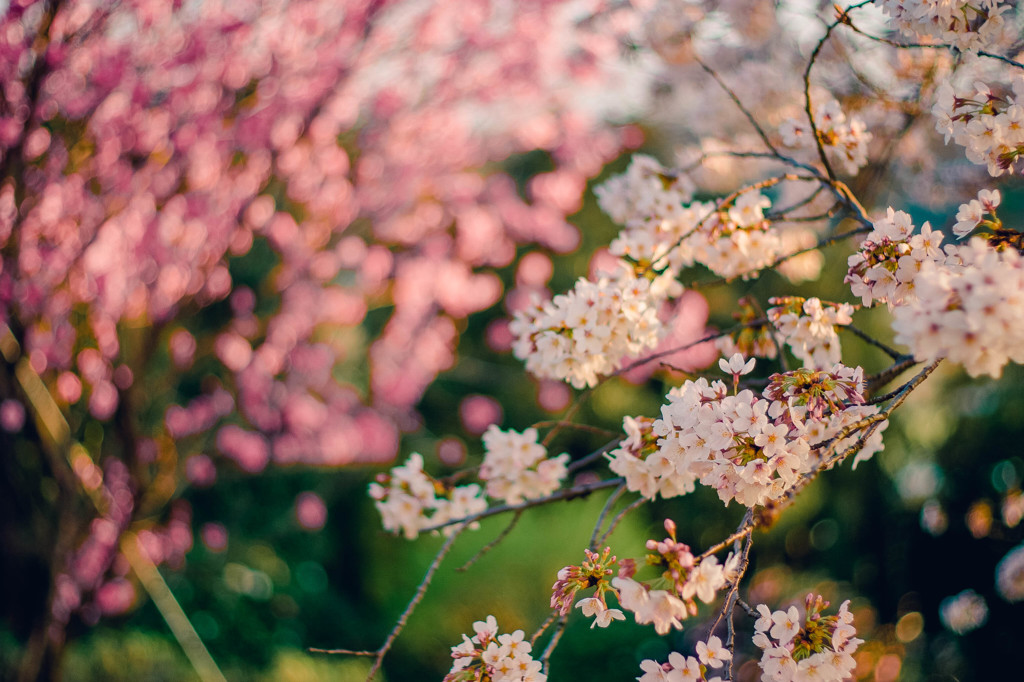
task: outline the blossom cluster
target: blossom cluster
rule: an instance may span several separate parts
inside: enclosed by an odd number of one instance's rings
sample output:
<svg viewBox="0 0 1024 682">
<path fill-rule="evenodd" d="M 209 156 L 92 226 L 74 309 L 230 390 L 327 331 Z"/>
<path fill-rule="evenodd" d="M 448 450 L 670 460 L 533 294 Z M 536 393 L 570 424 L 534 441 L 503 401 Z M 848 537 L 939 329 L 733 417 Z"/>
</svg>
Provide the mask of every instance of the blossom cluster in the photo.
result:
<svg viewBox="0 0 1024 682">
<path fill-rule="evenodd" d="M 486 481 L 486 492 L 489 497 L 513 504 L 547 495 L 557 490 L 567 473 L 568 455 L 564 453 L 556 457 L 549 458 L 545 447 L 538 442 L 538 431 L 532 427 L 520 433 L 513 430 L 502 431 L 493 423 L 482 436 L 485 449 L 485 456 L 479 472 L 480 479 Z"/>
<path fill-rule="evenodd" d="M 708 382 L 704 377 L 670 390 L 660 418 L 651 422 L 629 420 L 624 423 L 628 438 L 609 455 L 611 470 L 625 477 L 628 488 L 648 498 L 676 496 L 693 491 L 697 481 L 716 489 L 721 500 L 727 504 L 734 499 L 749 508 L 779 499 L 818 463 L 812 448 L 830 439 L 846 426 L 878 410 L 862 404 L 863 370 L 837 365 L 827 372 L 798 371 L 774 375 L 762 398 L 747 389 L 730 396 L 723 381 Z M 882 447 L 877 432 L 867 441 L 861 455 L 864 459 Z M 835 446 L 840 448 L 853 437 L 849 436 Z"/>
<path fill-rule="evenodd" d="M 915 229 L 909 214 L 889 207 L 885 218 L 873 222 L 873 229 L 861 243 L 858 251 L 848 258 L 848 272 L 844 281 L 851 285 L 852 294 L 861 297 L 864 307 L 870 306 L 876 301 L 888 304 L 891 309 L 913 295 L 916 277 L 925 262 L 939 259 L 943 253 L 939 247 L 943 238 L 942 232 L 932 230 L 929 223 L 924 223 L 919 234 L 912 234 Z"/>
<path fill-rule="evenodd" d="M 730 278 L 741 276 L 745 279 L 755 276 L 757 271 L 773 264 L 783 252 L 783 240 L 780 232 L 771 228 L 771 222 L 765 218 L 764 211 L 772 205 L 770 199 L 756 190 L 740 194 L 729 206 L 720 206 L 716 211 L 711 203 L 701 206 L 708 216 L 685 242 L 693 261 L 704 265 L 710 270 L 721 277 Z"/>
<path fill-rule="evenodd" d="M 796 356 L 804 363 L 804 367 L 810 369 L 824 369 L 829 368 L 841 361 L 841 346 L 836 329 L 836 325 L 848 325 L 852 323 L 853 306 L 849 304 L 824 302 L 815 297 L 805 299 L 798 297 L 775 297 L 769 301 L 776 306 L 767 310 L 767 316 Z"/>
<path fill-rule="evenodd" d="M 463 642 L 450 650 L 454 660 L 451 670 L 445 677 L 443 682 L 545 682 L 548 677 L 542 673 L 542 663 L 531 656 L 532 647 L 529 641 L 525 641 L 523 630 L 517 630 L 509 634 L 498 634 L 498 626 L 494 616 L 488 616 L 485 621 L 478 621 L 473 624 L 474 637 L 463 636 Z"/>
<path fill-rule="evenodd" d="M 936 119 L 936 129 L 945 135 L 947 143 L 951 137 L 955 143 L 964 147 L 967 159 L 976 164 L 985 165 L 992 176 L 998 176 L 1005 172 L 1013 173 L 1022 169 L 1021 158 L 1024 153 L 1024 76 L 1017 75 L 1011 81 L 1012 95 L 998 95 L 982 82 L 974 82 L 972 91 L 955 89 L 949 81 L 944 81 L 937 90 L 932 112 Z"/>
<path fill-rule="evenodd" d="M 904 34 L 917 38 L 928 37 L 953 45 L 962 51 L 981 50 L 999 41 L 1007 30 L 1007 23 L 1002 15 L 1011 8 L 1011 4 L 994 0 L 880 0 L 878 4 Z"/>
<path fill-rule="evenodd" d="M 762 679 L 771 682 L 801 682 L 813 680 L 823 682 L 838 682 L 850 676 L 857 664 L 852 655 L 863 641 L 855 637 L 856 631 L 853 625 L 853 616 L 848 609 L 849 601 L 843 602 L 836 615 L 823 615 L 829 603 L 818 596 L 809 594 L 805 601 L 805 613 L 802 619 L 796 606 L 792 606 L 786 611 L 771 611 L 764 603 L 756 606 L 760 616 L 755 623 L 754 644 L 763 650 L 760 664 L 763 674 Z"/>
<path fill-rule="evenodd" d="M 383 527 L 387 530 L 396 532 L 401 531 L 407 539 L 413 539 L 425 528 L 487 510 L 487 503 L 479 484 L 448 487 L 424 472 L 422 455 L 413 452 L 404 465 L 394 467 L 389 474 L 379 474 L 377 482 L 369 484 L 369 492 L 382 518 Z M 444 529 L 449 533 L 454 529 L 454 525 Z"/>
<path fill-rule="evenodd" d="M 698 642 L 696 649 L 697 656 L 684 656 L 677 652 L 670 653 L 667 662 L 660 664 L 650 659 L 643 660 L 640 665 L 643 675 L 637 678 L 638 682 L 723 682 L 722 676 L 711 673 L 723 667 L 724 663 L 732 660 L 732 652 L 724 646 L 720 638 L 712 635 L 707 641 Z"/>
<path fill-rule="evenodd" d="M 753 272 L 772 264 L 784 250 L 783 236 L 765 219 L 764 210 L 771 206 L 771 200 L 758 191 L 747 191 L 719 203 L 703 202 L 684 203 L 692 192 L 692 185 L 684 174 L 665 170 L 647 157 L 641 157 L 640 162 L 634 161 L 625 174 L 611 178 L 595 190 L 601 206 L 610 217 L 627 226 L 610 245 L 611 253 L 645 269 L 652 265 L 657 274 L 674 275 L 682 267 L 700 263 L 722 277 L 752 276 Z"/>
<path fill-rule="evenodd" d="M 599 205 L 610 218 L 624 227 L 609 245 L 609 252 L 636 271 L 652 280 L 652 289 L 662 296 L 679 296 L 681 287 L 675 278 L 682 268 L 694 262 L 683 244 L 709 210 L 700 202 L 687 205 L 692 196 L 693 184 L 684 173 L 668 170 L 651 157 L 637 154 L 624 174 L 612 177 L 594 189 Z"/>
<path fill-rule="evenodd" d="M 856 117 L 847 118 L 838 101 L 830 97 L 824 104 L 814 109 L 814 124 L 818 134 L 817 137 L 830 161 L 841 163 L 846 172 L 854 176 L 867 162 L 868 145 L 873 137 L 863 121 Z M 796 148 L 815 148 L 814 132 L 805 118 L 792 118 L 784 121 L 778 129 L 786 146 Z"/>
<path fill-rule="evenodd" d="M 525 310 L 517 311 L 509 327 L 516 339 L 513 348 L 515 356 L 526 361 L 526 369 L 537 377 L 565 380 L 578 388 L 596 385 L 599 376 L 619 369 L 624 359 L 657 346 L 662 325 L 657 316 L 659 298 L 652 292 L 650 280 L 624 269 L 615 277 L 604 276 L 595 281 L 580 278 L 571 291 L 544 302 L 537 301 Z"/>
<path fill-rule="evenodd" d="M 594 189 L 600 207 L 612 220 L 633 230 L 641 230 L 651 233 L 673 233 L 680 226 L 691 222 L 686 218 L 683 206 L 691 200 L 695 186 L 685 174 L 671 171 L 663 166 L 653 157 L 637 154 L 632 157 L 629 167 L 624 173 L 610 178 Z"/>
<path fill-rule="evenodd" d="M 897 342 L 907 344 L 918 360 L 932 360 L 945 357 L 963 365 L 970 376 L 985 374 L 999 377 L 1006 362 L 1024 362 L 1024 260 L 1017 248 L 1009 247 L 998 250 L 978 236 L 966 244 L 945 247 L 945 259 L 941 264 L 927 263 L 915 278 L 916 299 L 895 308 L 893 325 Z"/>
</svg>

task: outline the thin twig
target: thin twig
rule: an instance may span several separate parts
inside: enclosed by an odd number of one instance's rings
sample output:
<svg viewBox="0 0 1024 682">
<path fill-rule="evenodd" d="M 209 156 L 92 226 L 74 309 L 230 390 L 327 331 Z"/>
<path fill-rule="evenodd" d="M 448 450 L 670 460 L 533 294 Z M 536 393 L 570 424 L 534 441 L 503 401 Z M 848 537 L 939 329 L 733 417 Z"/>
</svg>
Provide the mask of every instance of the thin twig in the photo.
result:
<svg viewBox="0 0 1024 682">
<path fill-rule="evenodd" d="M 682 173 L 691 172 L 702 165 L 706 161 L 714 158 L 723 157 L 753 159 L 761 159 L 767 161 L 774 161 L 793 168 L 803 170 L 810 173 L 812 177 L 808 179 L 819 183 L 824 180 L 819 171 L 811 165 L 805 164 L 784 155 L 767 152 L 759 152 L 739 150 L 718 149 L 714 150 L 701 152 L 689 165 L 677 169 Z"/>
<path fill-rule="evenodd" d="M 749 564 L 749 552 L 752 542 L 752 536 L 748 536 L 744 546 L 739 565 L 737 569 L 737 576 L 730 586 L 729 593 L 718 615 L 708 631 L 710 636 L 716 631 L 722 620 L 727 614 L 731 617 L 731 603 L 735 594 L 738 589 L 739 584 L 747 569 Z"/>
<path fill-rule="evenodd" d="M 893 380 L 897 376 L 906 370 L 914 366 L 919 363 L 911 356 L 905 355 L 897 358 L 892 366 L 874 375 L 865 378 L 865 384 L 867 392 L 870 393 Z"/>
<path fill-rule="evenodd" d="M 495 506 L 481 512 L 464 517 L 448 520 L 442 523 L 424 529 L 420 532 L 429 532 L 442 529 L 455 524 L 470 524 L 492 516 L 504 513 L 517 511 L 547 504 L 554 501 L 569 500 L 587 496 L 595 491 L 618 486 L 624 481 L 622 477 L 610 479 L 583 484 L 570 488 L 560 490 L 546 497 L 530 499 L 520 503 Z"/>
<path fill-rule="evenodd" d="M 752 534 L 754 527 L 753 513 L 748 509 L 736 531 L 725 539 L 708 548 L 696 558 L 702 560 L 724 549 L 736 541 Z"/>
<path fill-rule="evenodd" d="M 767 220 L 774 221 L 778 220 L 793 221 L 795 218 L 787 218 L 785 215 L 808 205 L 816 199 L 824 189 L 825 185 L 819 183 L 815 188 L 808 196 L 794 204 L 786 208 L 773 211 L 769 211 L 765 212 L 764 216 Z"/>
<path fill-rule="evenodd" d="M 436 571 L 459 535 L 464 530 L 465 526 L 461 526 L 454 529 L 438 552 L 435 556 L 412 598 L 386 638 L 383 644 L 375 651 L 370 652 L 341 649 L 307 649 L 311 652 L 330 654 L 345 654 L 361 656 L 374 655 L 375 660 L 365 682 L 370 682 L 380 669 L 384 658 L 403 629 L 412 613 L 423 598 L 431 582 Z"/>
<path fill-rule="evenodd" d="M 601 536 L 597 544 L 599 546 L 605 544 L 607 539 L 615 530 L 628 513 L 638 508 L 648 501 L 645 497 L 641 497 L 623 509 L 613 518 L 605 532 Z"/>
<path fill-rule="evenodd" d="M 608 376 L 616 376 L 622 374 L 647 363 L 691 348 L 704 343 L 716 340 L 745 328 L 762 326 L 768 323 L 768 320 L 764 318 L 737 324 L 725 330 L 708 335 L 702 338 L 683 345 L 655 353 L 649 356 L 635 361 Z"/>
<path fill-rule="evenodd" d="M 753 535 L 747 537 L 743 550 L 740 569 L 727 597 L 726 621 L 727 625 L 727 641 L 726 646 L 732 655 L 727 664 L 726 680 L 733 680 L 733 666 L 735 659 L 735 637 L 734 608 L 739 598 L 738 590 L 739 584 L 749 565 L 749 556 Z"/>
<path fill-rule="evenodd" d="M 761 615 L 745 601 L 741 598 L 737 598 L 736 602 L 747 615 L 754 618 L 757 618 Z"/>
<path fill-rule="evenodd" d="M 839 211 L 844 206 L 843 203 L 837 201 L 825 212 L 813 215 L 801 216 L 787 216 L 782 212 L 777 213 L 765 214 L 765 219 L 776 222 L 791 223 L 804 223 L 819 222 L 833 218 Z"/>
<path fill-rule="evenodd" d="M 578 397 L 576 401 L 569 407 L 559 423 L 546 434 L 541 443 L 546 449 L 561 429 L 563 424 L 573 424 L 572 419 L 581 407 L 584 399 L 590 393 L 589 389 Z"/>
<path fill-rule="evenodd" d="M 535 632 L 531 637 L 530 640 L 531 647 L 535 646 L 538 639 L 547 629 L 560 615 L 559 609 L 553 609 L 547 618 Z"/>
<path fill-rule="evenodd" d="M 731 99 L 753 127 L 767 148 L 773 153 L 775 157 L 781 158 L 782 156 L 771 141 L 762 127 L 758 122 L 751 111 L 746 107 L 735 93 L 714 70 L 697 57 L 695 60 L 700 67 L 712 77 Z"/>
<path fill-rule="evenodd" d="M 871 405 L 887 401 L 895 397 L 902 390 L 902 386 L 889 392 L 866 400 L 864 404 Z"/>
<path fill-rule="evenodd" d="M 880 349 L 888 355 L 894 360 L 899 360 L 904 359 L 905 355 L 873 337 L 851 324 L 839 326 L 839 329 L 849 331 L 868 343 Z"/>
<path fill-rule="evenodd" d="M 816 124 L 812 106 L 810 78 L 811 71 L 821 51 L 837 24 L 833 23 L 827 26 L 825 33 L 816 45 L 810 57 L 803 75 L 805 107 L 805 112 L 808 119 L 815 144 L 821 162 L 830 181 L 836 180 L 836 175 L 827 157 L 821 135 Z"/>
<path fill-rule="evenodd" d="M 606 429 L 600 427 L 563 420 L 547 420 L 533 423 L 530 428 L 548 428 L 552 427 L 563 428 L 569 428 L 577 430 L 589 432 L 608 437 L 616 436 L 617 432 Z"/>
<path fill-rule="evenodd" d="M 626 484 L 624 483 L 612 492 L 601 511 L 596 522 L 588 547 L 593 551 L 597 551 L 598 535 L 606 517 L 613 507 L 616 502 L 626 489 Z"/>
<path fill-rule="evenodd" d="M 959 49 L 952 44 L 942 43 L 905 43 L 870 34 L 857 27 L 849 20 L 844 22 L 851 30 L 860 35 L 873 41 L 888 45 L 900 49 L 919 48 L 926 49 Z M 976 51 L 975 54 L 982 57 L 998 60 L 1014 67 L 1024 69 L 1024 63 L 1016 61 L 1006 56 L 992 53 L 985 51 Z"/>
<path fill-rule="evenodd" d="M 539 659 L 542 664 L 542 670 L 545 675 L 549 673 L 549 668 L 550 658 L 564 633 L 567 625 L 568 616 L 559 616 L 557 624 L 548 643 Z"/>
<path fill-rule="evenodd" d="M 618 437 L 603 446 L 599 449 L 589 454 L 578 460 L 571 462 L 567 468 L 568 473 L 572 473 L 587 466 L 595 461 L 600 459 L 608 452 L 618 446 L 622 442 L 622 438 Z"/>
<path fill-rule="evenodd" d="M 465 572 L 475 563 L 486 554 L 493 549 L 509 535 L 522 517 L 523 511 L 519 510 L 514 514 L 512 519 L 506 527 L 500 534 L 483 547 L 463 565 L 455 569 L 458 572 Z"/>
</svg>

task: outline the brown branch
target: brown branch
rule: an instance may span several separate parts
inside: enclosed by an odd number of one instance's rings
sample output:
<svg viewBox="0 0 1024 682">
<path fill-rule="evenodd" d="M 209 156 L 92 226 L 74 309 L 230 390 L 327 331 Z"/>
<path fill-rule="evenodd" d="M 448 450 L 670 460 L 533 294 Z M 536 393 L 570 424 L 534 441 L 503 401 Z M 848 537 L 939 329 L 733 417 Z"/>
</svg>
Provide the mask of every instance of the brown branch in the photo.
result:
<svg viewBox="0 0 1024 682">
<path fill-rule="evenodd" d="M 510 504 L 495 506 L 481 512 L 457 519 L 452 519 L 424 529 L 420 532 L 429 532 L 442 529 L 455 524 L 470 524 L 492 516 L 513 511 L 517 511 L 544 505 L 552 502 L 565 500 L 566 501 L 588 496 L 595 491 L 620 485 L 625 480 L 620 477 L 580 485 L 572 488 L 562 489 L 546 497 L 530 499 L 518 504 Z"/>
<path fill-rule="evenodd" d="M 773 154 L 777 158 L 781 160 L 784 158 L 773 144 L 764 130 L 758 122 L 751 111 L 746 107 L 735 93 L 714 70 L 698 58 L 694 57 L 697 64 L 714 79 L 725 92 L 751 124 L 765 145 Z"/>
<path fill-rule="evenodd" d="M 597 551 L 598 541 L 598 535 L 605 519 L 617 500 L 621 497 L 626 488 L 626 484 L 622 483 L 619 487 L 615 489 L 609 497 L 601 511 L 595 524 L 588 547 L 593 551 Z"/>
<path fill-rule="evenodd" d="M 737 577 L 731 588 L 727 598 L 726 616 L 727 620 L 727 636 L 726 647 L 732 655 L 727 665 L 726 679 L 733 680 L 733 666 L 736 658 L 735 653 L 735 637 L 734 608 L 739 599 L 738 589 L 740 581 L 747 571 L 749 564 L 749 555 L 753 537 L 751 534 L 745 544 Z"/>
<path fill-rule="evenodd" d="M 534 633 L 531 637 L 530 640 L 531 647 L 535 646 L 537 640 L 557 618 L 561 615 L 559 609 L 553 609 L 549 615 L 541 625 Z"/>
<path fill-rule="evenodd" d="M 648 501 L 645 497 L 641 497 L 620 511 L 613 519 L 606 530 L 601 536 L 597 544 L 599 546 L 605 544 L 607 539 L 615 530 L 628 513 L 638 508 Z"/>
<path fill-rule="evenodd" d="M 903 355 L 895 361 L 893 365 L 877 374 L 865 378 L 866 392 L 870 394 L 878 388 L 888 383 L 904 371 L 920 363 L 911 356 L 907 355 Z"/>
<path fill-rule="evenodd" d="M 910 49 L 914 48 L 931 49 L 939 49 L 960 50 L 955 45 L 944 43 L 905 43 L 867 33 L 853 24 L 851 20 L 843 21 L 851 30 L 860 35 L 873 41 L 891 46 L 898 49 Z M 1017 68 L 1024 69 L 1024 64 L 1006 56 L 992 53 L 985 51 L 976 51 L 975 55 L 1000 61 Z"/>
<path fill-rule="evenodd" d="M 548 674 L 549 668 L 550 658 L 564 633 L 568 622 L 568 616 L 559 616 L 557 624 L 548 643 L 539 659 L 542 664 L 542 670 L 544 674 Z"/>
<path fill-rule="evenodd" d="M 851 324 L 849 325 L 840 325 L 839 330 L 847 330 L 860 338 L 866 342 L 878 348 L 887 354 L 894 360 L 900 360 L 904 358 L 905 354 L 901 353 L 893 348 L 869 335 Z"/>
<path fill-rule="evenodd" d="M 531 424 L 531 428 L 547 428 L 551 427 L 560 428 L 568 428 L 576 430 L 585 431 L 607 437 L 612 437 L 618 435 L 618 432 L 613 431 L 599 427 L 563 420 L 548 420 L 536 422 Z"/>
</svg>

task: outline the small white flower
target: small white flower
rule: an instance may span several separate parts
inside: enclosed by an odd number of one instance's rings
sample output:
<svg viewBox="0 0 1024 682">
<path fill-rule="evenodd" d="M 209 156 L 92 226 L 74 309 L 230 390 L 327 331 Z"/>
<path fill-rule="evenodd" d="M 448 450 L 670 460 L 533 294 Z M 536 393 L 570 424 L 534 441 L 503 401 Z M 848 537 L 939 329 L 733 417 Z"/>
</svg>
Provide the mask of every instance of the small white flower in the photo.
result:
<svg viewBox="0 0 1024 682">
<path fill-rule="evenodd" d="M 707 643 L 699 642 L 696 647 L 696 651 L 701 662 L 712 668 L 719 668 L 723 666 L 724 662 L 732 659 L 732 653 L 722 645 L 721 639 L 717 636 L 713 636 L 708 639 Z"/>
<path fill-rule="evenodd" d="M 772 620 L 774 624 L 769 634 L 783 645 L 787 644 L 800 631 L 799 614 L 796 606 L 791 606 L 787 612 L 777 611 L 772 614 Z"/>
<path fill-rule="evenodd" d="M 625 620 L 625 617 L 622 611 L 618 609 L 604 609 L 604 610 L 596 614 L 595 621 L 591 624 L 591 628 L 598 627 L 605 628 L 609 626 L 612 620 Z"/>
<path fill-rule="evenodd" d="M 751 372 L 754 368 L 756 359 L 751 357 L 748 361 L 744 361 L 743 354 L 736 353 L 727 361 L 723 358 L 719 360 L 719 366 L 723 372 L 737 376 L 745 375 Z"/>
</svg>

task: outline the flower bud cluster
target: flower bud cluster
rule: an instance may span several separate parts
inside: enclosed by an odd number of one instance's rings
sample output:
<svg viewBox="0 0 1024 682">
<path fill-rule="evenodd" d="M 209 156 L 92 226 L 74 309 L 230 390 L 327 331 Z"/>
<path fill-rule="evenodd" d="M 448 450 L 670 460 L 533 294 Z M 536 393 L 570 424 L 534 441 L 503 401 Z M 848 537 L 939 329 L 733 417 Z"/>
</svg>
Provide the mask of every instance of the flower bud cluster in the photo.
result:
<svg viewBox="0 0 1024 682">
<path fill-rule="evenodd" d="M 635 356 L 657 345 L 662 326 L 656 314 L 658 304 L 663 300 L 652 292 L 650 279 L 637 277 L 629 270 L 624 270 L 615 277 L 602 277 L 595 282 L 580 278 L 571 292 L 558 295 L 549 301 L 536 303 L 526 310 L 518 311 L 510 325 L 510 330 L 516 338 L 513 348 L 516 357 L 525 360 L 527 370 L 539 378 L 566 380 L 578 389 L 596 385 L 599 376 L 619 369 L 627 356 Z"/>
<path fill-rule="evenodd" d="M 454 662 L 450 672 L 444 677 L 444 682 L 546 682 L 547 676 L 541 672 L 543 663 L 531 657 L 532 645 L 524 639 L 523 630 L 517 630 L 510 634 L 499 634 L 495 616 L 488 616 L 486 620 L 475 622 L 473 628 L 476 634 L 471 638 L 463 634 L 463 642 L 451 649 Z"/>
<path fill-rule="evenodd" d="M 804 363 L 804 367 L 810 369 L 823 369 L 832 367 L 841 360 L 841 346 L 835 326 L 851 324 L 854 308 L 851 304 L 823 302 L 819 298 L 780 297 L 769 300 L 776 306 L 767 311 L 768 317 L 797 357 Z"/>
<path fill-rule="evenodd" d="M 918 360 L 933 360 L 944 357 L 963 365 L 970 376 L 985 374 L 998 377 L 1007 361 L 1024 362 L 1024 260 L 1017 249 L 1011 246 L 998 250 L 981 238 L 975 236 L 968 244 L 946 247 L 946 260 L 940 264 L 928 263 L 915 279 L 916 299 L 895 309 L 893 326 L 897 342 L 908 345 Z"/>
<path fill-rule="evenodd" d="M 754 644 L 763 650 L 760 666 L 763 672 L 762 680 L 770 682 L 839 682 L 852 674 L 856 664 L 853 654 L 863 641 L 855 637 L 856 631 L 853 625 L 853 616 L 848 610 L 849 601 L 843 602 L 836 615 L 823 615 L 830 602 L 810 593 L 805 600 L 805 614 L 802 619 L 796 606 L 792 606 L 786 611 L 772 611 L 764 604 L 756 606 L 760 616 L 755 623 Z"/>
<path fill-rule="evenodd" d="M 640 665 L 643 675 L 637 678 L 638 682 L 723 682 L 721 675 L 713 674 L 727 662 L 732 660 L 732 652 L 725 648 L 720 638 L 712 635 L 706 642 L 698 642 L 696 649 L 697 656 L 684 656 L 677 652 L 670 653 L 667 662 L 660 664 L 651 659 L 643 660 Z"/>
<path fill-rule="evenodd" d="M 660 418 L 652 422 L 633 420 L 626 421 L 627 440 L 609 455 L 611 470 L 625 477 L 628 488 L 652 500 L 658 493 L 667 498 L 692 492 L 697 482 L 715 488 L 724 503 L 734 500 L 750 508 L 779 499 L 819 462 L 814 450 L 836 436 L 844 428 L 878 411 L 874 406 L 862 405 L 863 370 L 836 365 L 829 371 L 800 370 L 775 375 L 761 398 L 748 389 L 731 396 L 724 382 L 709 383 L 704 377 L 670 390 Z M 883 422 L 866 441 L 855 462 L 863 461 L 882 448 L 880 433 L 887 423 Z M 836 453 L 856 443 L 859 436 L 854 432 L 834 445 Z"/>
<path fill-rule="evenodd" d="M 874 301 L 886 303 L 892 308 L 913 296 L 916 277 L 926 261 L 934 261 L 941 258 L 942 252 L 939 247 L 943 237 L 942 233 L 932 230 L 929 223 L 924 223 L 919 234 L 912 235 L 914 228 L 910 215 L 902 211 L 896 211 L 890 207 L 886 217 L 873 223 L 873 230 L 860 245 L 859 251 L 848 258 L 848 273 L 844 281 L 851 285 L 852 294 L 861 297 L 864 307 L 871 306 Z"/>
<path fill-rule="evenodd" d="M 485 451 L 484 460 L 479 473 L 480 478 L 486 482 L 487 496 L 513 504 L 547 495 L 558 489 L 567 474 L 568 454 L 563 454 L 549 459 L 545 447 L 538 443 L 538 433 L 536 429 L 527 429 L 520 434 L 513 430 L 502 431 L 493 423 L 482 436 Z"/>
<path fill-rule="evenodd" d="M 888 425 L 888 419 L 877 422 L 873 431 L 865 439 L 859 429 L 833 443 L 840 432 L 863 419 L 878 413 L 877 406 L 863 404 L 863 373 L 860 367 L 855 369 L 836 364 L 830 371 L 815 371 L 802 369 L 787 373 L 773 375 L 764 395 L 769 398 L 785 402 L 793 408 L 782 416 L 784 420 L 791 420 L 794 415 L 804 414 L 802 421 L 793 421 L 794 426 L 802 433 L 813 450 L 818 450 L 831 443 L 831 452 L 839 454 L 854 446 L 858 448 L 852 463 L 853 469 L 883 449 L 882 434 Z"/>
<path fill-rule="evenodd" d="M 878 0 L 881 7 L 900 31 L 915 38 L 928 37 L 953 45 L 961 51 L 982 50 L 1000 40 L 1008 28 L 1002 14 L 1010 9 L 1010 3 L 1001 3 L 997 0 Z"/>
<path fill-rule="evenodd" d="M 991 176 L 998 176 L 1005 172 L 1013 173 L 1022 169 L 1022 156 L 1024 152 L 1024 76 L 1016 75 L 1012 81 L 1013 96 L 1000 96 L 992 92 L 986 84 L 978 82 L 974 83 L 974 91 L 957 90 L 947 81 L 938 88 L 932 113 L 936 118 L 936 130 L 945 134 L 947 144 L 951 137 L 957 144 L 966 148 L 965 153 L 968 160 L 979 165 L 986 165 Z"/>
<path fill-rule="evenodd" d="M 594 596 L 581 599 L 575 602 L 575 606 L 581 609 L 585 617 L 594 617 L 591 627 L 607 627 L 612 620 L 623 620 L 624 616 L 619 609 L 607 608 L 606 592 L 614 592 L 609 578 L 614 572 L 612 568 L 617 562 L 617 557 L 611 554 L 610 548 L 606 547 L 601 554 L 585 548 L 586 560 L 579 566 L 567 566 L 559 570 L 556 582 L 552 585 L 551 607 L 557 609 L 563 617 L 570 612 L 578 592 L 592 587 L 596 588 Z"/>
<path fill-rule="evenodd" d="M 867 162 L 868 143 L 873 138 L 863 121 L 853 116 L 848 120 L 838 101 L 830 97 L 824 104 L 814 110 L 814 120 L 819 139 L 830 161 L 836 163 L 841 163 L 846 172 L 854 176 Z M 813 131 L 810 125 L 804 118 L 785 120 L 778 129 L 786 146 L 794 148 L 815 148 L 815 144 Z"/>
<path fill-rule="evenodd" d="M 407 539 L 414 539 L 422 529 L 487 510 L 487 502 L 479 485 L 471 484 L 463 486 L 449 487 L 428 475 L 423 469 L 423 458 L 419 453 L 413 453 L 404 465 L 393 468 L 389 474 L 379 474 L 377 482 L 369 484 L 369 492 L 382 518 L 382 525 L 387 530 L 397 532 L 401 531 Z M 445 529 L 446 534 L 454 531 L 457 526 L 453 525 Z M 475 529 L 477 523 L 470 526 Z"/>
</svg>

